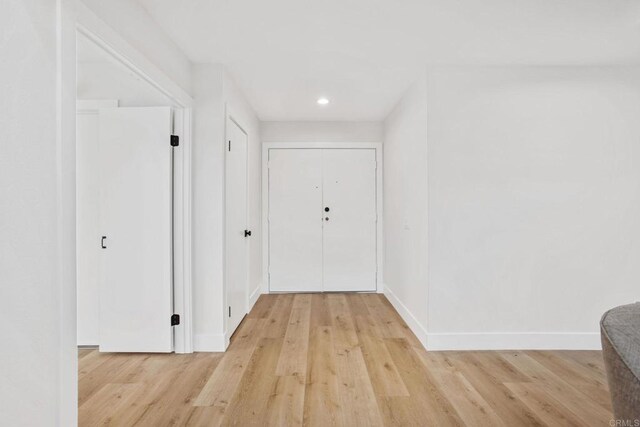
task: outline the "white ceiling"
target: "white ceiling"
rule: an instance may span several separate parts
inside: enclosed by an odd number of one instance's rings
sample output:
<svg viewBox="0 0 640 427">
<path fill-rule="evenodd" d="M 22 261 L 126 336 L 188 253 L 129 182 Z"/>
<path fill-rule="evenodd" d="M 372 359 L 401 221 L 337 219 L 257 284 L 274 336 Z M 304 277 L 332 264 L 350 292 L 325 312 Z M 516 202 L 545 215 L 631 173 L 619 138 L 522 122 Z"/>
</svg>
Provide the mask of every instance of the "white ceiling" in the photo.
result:
<svg viewBox="0 0 640 427">
<path fill-rule="evenodd" d="M 256 110 L 262 120 L 379 120 L 384 118 L 405 90 L 427 64 L 595 65 L 640 63 L 640 0 L 285 0 L 138 0 L 194 62 L 217 62 L 225 64 Z M 324 108 L 314 103 L 319 96 L 327 96 L 332 103 Z"/>
</svg>

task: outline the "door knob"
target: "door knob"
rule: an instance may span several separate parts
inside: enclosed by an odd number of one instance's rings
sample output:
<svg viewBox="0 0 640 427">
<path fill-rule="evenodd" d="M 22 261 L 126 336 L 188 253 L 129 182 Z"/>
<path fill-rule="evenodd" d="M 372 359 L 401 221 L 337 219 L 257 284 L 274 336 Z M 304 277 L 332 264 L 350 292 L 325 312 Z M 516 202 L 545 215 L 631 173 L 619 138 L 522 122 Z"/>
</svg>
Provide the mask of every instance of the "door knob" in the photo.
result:
<svg viewBox="0 0 640 427">
<path fill-rule="evenodd" d="M 330 210 L 330 208 L 328 207 L 326 207 L 324 208 L 325 212 L 329 212 Z"/>
<path fill-rule="evenodd" d="M 247 237 L 251 236 L 251 234 L 252 234 L 250 230 L 245 230 L 244 232 L 244 236 Z"/>
<path fill-rule="evenodd" d="M 325 217 L 325 221 L 329 221 L 329 217 Z"/>
</svg>

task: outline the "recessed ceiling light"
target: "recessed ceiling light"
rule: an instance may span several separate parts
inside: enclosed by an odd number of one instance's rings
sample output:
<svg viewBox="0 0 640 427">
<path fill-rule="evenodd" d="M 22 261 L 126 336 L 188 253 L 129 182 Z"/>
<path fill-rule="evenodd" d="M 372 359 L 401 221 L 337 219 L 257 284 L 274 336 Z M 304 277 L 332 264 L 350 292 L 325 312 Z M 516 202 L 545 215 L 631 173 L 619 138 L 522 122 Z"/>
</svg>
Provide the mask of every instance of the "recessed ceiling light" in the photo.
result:
<svg viewBox="0 0 640 427">
<path fill-rule="evenodd" d="M 323 97 L 322 97 L 318 99 L 317 102 L 320 105 L 325 105 L 329 104 L 329 100 L 327 98 Z"/>
</svg>

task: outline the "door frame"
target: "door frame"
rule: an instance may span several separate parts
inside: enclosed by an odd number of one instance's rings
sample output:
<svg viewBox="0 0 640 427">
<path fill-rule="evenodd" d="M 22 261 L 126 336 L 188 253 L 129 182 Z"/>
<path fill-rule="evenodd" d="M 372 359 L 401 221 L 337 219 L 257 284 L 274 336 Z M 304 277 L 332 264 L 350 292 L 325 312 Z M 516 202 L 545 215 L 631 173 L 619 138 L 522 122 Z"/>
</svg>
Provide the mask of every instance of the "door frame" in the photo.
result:
<svg viewBox="0 0 640 427">
<path fill-rule="evenodd" d="M 230 120 L 246 135 L 247 139 L 246 156 L 245 160 L 246 164 L 246 182 L 247 186 L 245 195 L 246 201 L 245 222 L 245 226 L 249 228 L 249 178 L 250 174 L 249 167 L 249 160 L 250 136 L 245 127 L 234 112 L 228 102 L 225 106 L 225 115 L 224 130 L 225 134 L 224 141 L 224 181 L 223 192 L 224 196 L 223 223 L 223 252 L 224 256 L 223 269 L 223 292 L 224 296 L 223 315 L 224 320 L 223 322 L 225 349 L 229 346 L 231 337 L 234 331 L 228 331 L 228 324 L 229 316 L 227 315 L 228 299 L 228 290 L 229 290 L 227 278 L 228 270 L 227 266 L 228 260 L 228 254 L 226 242 L 229 231 L 226 216 L 226 200 L 228 179 L 227 181 L 228 155 L 226 141 L 228 141 L 230 135 L 228 125 Z M 244 311 L 245 315 L 249 312 L 249 307 L 250 294 L 249 285 L 249 272 L 250 258 L 249 243 L 247 240 L 245 248 L 247 263 L 247 267 L 245 283 L 245 292 Z"/>
<path fill-rule="evenodd" d="M 269 203 L 269 179 L 268 162 L 270 149 L 374 149 L 376 158 L 376 212 L 377 218 L 376 229 L 376 262 L 377 266 L 376 283 L 376 293 L 383 293 L 383 257 L 384 251 L 383 228 L 383 147 L 381 142 L 263 142 L 262 147 L 262 223 L 263 237 L 262 241 L 263 269 L 262 293 L 271 293 L 269 283 L 269 223 L 268 219 Z"/>
<path fill-rule="evenodd" d="M 174 152 L 174 164 L 173 255 L 173 295 L 174 313 L 180 315 L 180 325 L 174 327 L 174 353 L 193 353 L 192 276 L 191 245 L 191 202 L 192 198 L 191 181 L 192 117 L 193 98 L 160 69 L 153 64 L 139 51 L 130 44 L 86 6 L 78 1 L 75 12 L 75 34 L 81 34 L 89 39 L 116 61 L 173 101 L 174 133 L 180 136 L 180 145 Z M 73 151 L 75 159 L 75 138 L 73 138 Z M 73 57 L 74 65 L 77 59 Z M 74 258 L 73 265 L 77 264 Z"/>
</svg>

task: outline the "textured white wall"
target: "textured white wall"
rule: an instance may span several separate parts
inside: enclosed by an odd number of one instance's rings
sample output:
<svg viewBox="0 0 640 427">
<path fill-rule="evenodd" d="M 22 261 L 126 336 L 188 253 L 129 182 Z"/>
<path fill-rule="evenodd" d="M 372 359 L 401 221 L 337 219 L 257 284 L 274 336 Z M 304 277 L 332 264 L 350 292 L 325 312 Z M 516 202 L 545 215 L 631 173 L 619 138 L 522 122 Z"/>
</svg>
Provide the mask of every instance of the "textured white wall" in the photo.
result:
<svg viewBox="0 0 640 427">
<path fill-rule="evenodd" d="M 75 323 L 74 214 L 74 196 L 73 185 L 75 101 L 70 95 L 75 94 L 74 78 L 74 63 L 61 60 L 60 52 L 64 51 L 66 60 L 74 57 L 73 27 L 69 21 L 67 2 L 6 0 L 1 3 L 0 26 L 2 30 L 0 77 L 0 125 L 4 131 L 0 146 L 0 192 L 2 203 L 0 211 L 0 299 L 3 303 L 3 315 L 10 319 L 2 333 L 3 349 L 0 353 L 0 379 L 1 423 L 6 426 L 74 425 L 77 403 L 77 353 L 75 347 Z M 60 77 L 58 69 L 66 74 Z"/>
<path fill-rule="evenodd" d="M 224 113 L 223 90 L 223 70 L 221 66 L 201 64 L 193 66 L 193 82 L 195 97 L 193 124 L 193 145 L 192 184 L 193 198 L 192 251 L 194 320 L 193 327 L 195 350 L 211 350 L 220 346 L 224 327 L 223 308 L 223 216 L 224 172 Z"/>
<path fill-rule="evenodd" d="M 384 220 L 385 254 L 384 274 L 385 292 L 390 300 L 403 315 L 420 339 L 425 342 L 427 323 L 427 218 L 427 106 L 426 77 L 411 86 L 384 122 L 385 133 L 384 140 Z"/>
<path fill-rule="evenodd" d="M 112 28 L 136 49 L 165 73 L 187 93 L 192 93 L 191 78 L 191 63 L 186 56 L 167 35 L 164 31 L 138 2 L 126 0 L 80 0 L 101 19 Z"/>
<path fill-rule="evenodd" d="M 556 347 L 599 347 L 598 320 L 608 307 L 640 300 L 640 245 L 640 158 L 640 68 L 500 68 L 444 69 L 429 73 L 429 107 L 429 343 L 431 348 Z"/>
<path fill-rule="evenodd" d="M 112 62 L 84 62 L 78 64 L 77 73 L 77 98 L 81 100 L 112 99 L 118 99 L 120 107 L 168 106 L 173 102 L 154 87 L 120 64 Z"/>
<path fill-rule="evenodd" d="M 381 122 L 262 122 L 261 126 L 262 142 L 381 142 L 384 134 L 383 130 L 383 126 Z"/>
</svg>

